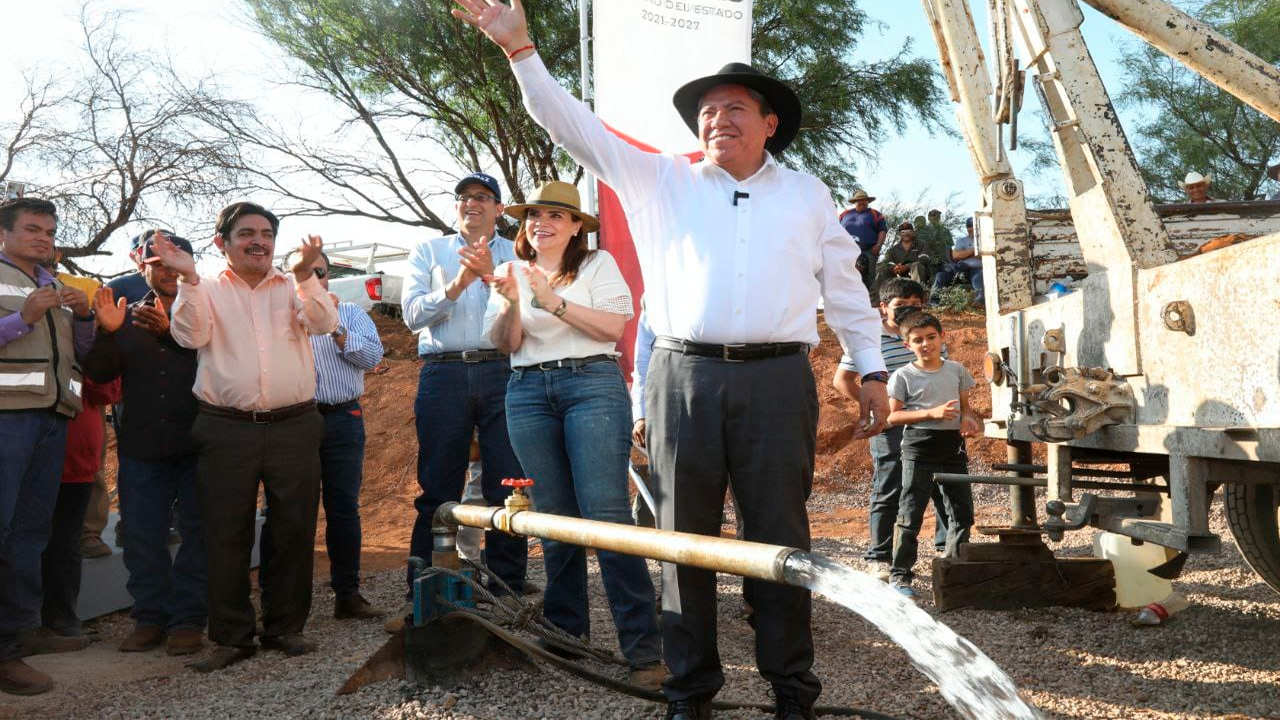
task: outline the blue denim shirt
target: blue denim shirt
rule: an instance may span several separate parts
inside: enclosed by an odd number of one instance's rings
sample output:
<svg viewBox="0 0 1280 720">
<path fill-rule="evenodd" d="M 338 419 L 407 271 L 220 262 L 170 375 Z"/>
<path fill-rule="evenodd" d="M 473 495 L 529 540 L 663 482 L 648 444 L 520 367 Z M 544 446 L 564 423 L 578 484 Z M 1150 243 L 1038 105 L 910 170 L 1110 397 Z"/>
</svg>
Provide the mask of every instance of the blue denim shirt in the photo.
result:
<svg viewBox="0 0 1280 720">
<path fill-rule="evenodd" d="M 408 327 L 419 334 L 418 353 L 424 354 L 494 348 L 494 344 L 483 333 L 484 317 L 490 294 L 489 286 L 479 280 L 470 284 L 454 302 L 446 298 L 446 287 L 458 273 L 461 267 L 458 251 L 467 241 L 459 234 L 422 241 L 414 247 L 409 258 L 410 269 L 404 283 L 402 295 L 402 314 Z M 489 243 L 495 266 L 516 260 L 513 241 L 496 236 Z"/>
</svg>

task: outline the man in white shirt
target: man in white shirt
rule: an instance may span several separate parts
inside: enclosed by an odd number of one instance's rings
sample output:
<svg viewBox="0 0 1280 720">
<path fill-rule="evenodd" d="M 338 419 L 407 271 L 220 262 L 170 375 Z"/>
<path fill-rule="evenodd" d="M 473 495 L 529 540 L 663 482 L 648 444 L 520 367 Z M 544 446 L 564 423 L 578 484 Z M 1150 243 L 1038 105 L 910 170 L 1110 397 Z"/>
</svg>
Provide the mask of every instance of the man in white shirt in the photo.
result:
<svg viewBox="0 0 1280 720">
<path fill-rule="evenodd" d="M 529 38 L 521 1 L 508 6 L 494 0 L 459 0 L 453 14 L 480 29 L 508 55 L 531 116 L 578 162 L 617 191 L 631 226 L 645 283 L 646 313 L 656 338 L 646 390 L 647 433 L 661 528 L 717 536 L 726 489 L 730 482 L 741 508 L 745 539 L 808 549 L 810 542 L 806 503 L 813 475 L 818 402 L 807 350 L 818 342 L 816 308 L 821 295 L 827 321 L 862 374 L 860 438 L 878 433 L 887 415 L 886 372 L 879 350 L 879 318 L 854 267 L 860 250 L 839 223 L 830 191 L 818 178 L 779 166 L 772 157 L 793 140 L 800 126 L 800 101 L 786 85 L 740 63 L 686 85 L 676 92 L 675 106 L 701 141 L 707 162 L 640 151 L 616 136 L 551 78 Z M 671 720 L 705 718 L 724 679 L 716 646 L 716 584 L 713 572 L 669 565 L 663 567 L 663 652 L 672 675 L 664 687 Z M 759 672 L 774 686 L 779 718 L 809 718 L 822 686 L 813 674 L 809 592 L 800 589 L 746 580 L 743 593 L 754 608 Z"/>
</svg>

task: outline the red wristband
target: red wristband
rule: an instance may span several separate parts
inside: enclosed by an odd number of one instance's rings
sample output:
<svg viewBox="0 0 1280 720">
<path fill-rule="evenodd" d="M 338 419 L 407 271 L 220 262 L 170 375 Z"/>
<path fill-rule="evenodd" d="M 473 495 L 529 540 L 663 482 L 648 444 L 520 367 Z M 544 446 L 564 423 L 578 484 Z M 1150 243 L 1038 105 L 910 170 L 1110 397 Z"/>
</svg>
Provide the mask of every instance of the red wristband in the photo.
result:
<svg viewBox="0 0 1280 720">
<path fill-rule="evenodd" d="M 514 56 L 526 50 L 531 50 L 535 49 L 535 45 L 531 44 L 527 45 L 519 48 L 511 52 L 506 54 L 507 60 L 513 60 Z"/>
</svg>

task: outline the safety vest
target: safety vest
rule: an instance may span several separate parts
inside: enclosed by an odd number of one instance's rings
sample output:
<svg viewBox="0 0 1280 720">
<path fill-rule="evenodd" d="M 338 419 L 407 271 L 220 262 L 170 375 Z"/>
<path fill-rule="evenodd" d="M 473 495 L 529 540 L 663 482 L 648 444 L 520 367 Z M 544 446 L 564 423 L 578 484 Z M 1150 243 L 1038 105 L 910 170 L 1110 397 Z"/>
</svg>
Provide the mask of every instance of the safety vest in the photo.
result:
<svg viewBox="0 0 1280 720">
<path fill-rule="evenodd" d="M 54 307 L 35 323 L 31 332 L 20 338 L 0 347 L 0 411 L 47 409 L 69 417 L 75 416 L 81 409 L 82 372 L 74 357 L 73 322 L 72 312 L 66 308 Z M 10 263 L 0 260 L 0 318 L 20 313 L 27 297 L 38 288 L 34 278 Z M 64 286 L 55 280 L 53 286 L 59 290 Z"/>
</svg>

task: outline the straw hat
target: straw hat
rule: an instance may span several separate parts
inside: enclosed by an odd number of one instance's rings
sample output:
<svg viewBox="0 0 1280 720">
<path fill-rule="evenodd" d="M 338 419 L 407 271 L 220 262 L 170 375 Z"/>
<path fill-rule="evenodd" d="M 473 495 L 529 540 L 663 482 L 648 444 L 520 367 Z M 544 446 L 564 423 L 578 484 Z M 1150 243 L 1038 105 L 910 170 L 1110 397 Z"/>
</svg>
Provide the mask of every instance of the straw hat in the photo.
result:
<svg viewBox="0 0 1280 720">
<path fill-rule="evenodd" d="M 863 200 L 870 202 L 876 200 L 876 197 L 868 195 L 865 190 L 859 189 L 853 193 L 847 201 L 851 203 Z"/>
<path fill-rule="evenodd" d="M 1200 172 L 1192 171 L 1187 173 L 1184 180 L 1180 183 L 1183 188 L 1193 185 L 1203 184 L 1207 184 L 1211 183 L 1211 177 L 1202 175 Z"/>
<path fill-rule="evenodd" d="M 593 232 L 599 229 L 600 223 L 597 218 L 582 211 L 579 190 L 573 185 L 559 181 L 550 181 L 537 188 L 526 203 L 505 206 L 505 213 L 523 222 L 527 210 L 534 207 L 566 210 L 583 223 L 583 231 Z"/>
</svg>

